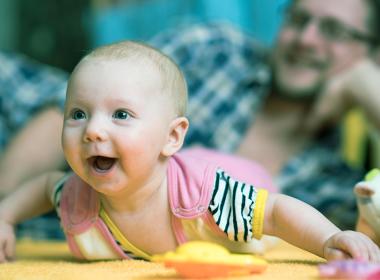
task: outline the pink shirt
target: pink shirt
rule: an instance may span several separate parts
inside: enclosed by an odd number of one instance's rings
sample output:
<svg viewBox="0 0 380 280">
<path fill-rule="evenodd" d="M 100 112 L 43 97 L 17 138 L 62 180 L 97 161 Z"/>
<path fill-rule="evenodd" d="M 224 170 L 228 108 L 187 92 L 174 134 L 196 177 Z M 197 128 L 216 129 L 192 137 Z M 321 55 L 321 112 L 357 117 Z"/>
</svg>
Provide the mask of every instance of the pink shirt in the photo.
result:
<svg viewBox="0 0 380 280">
<path fill-rule="evenodd" d="M 167 175 L 168 183 L 169 202 L 172 213 L 172 228 L 177 240 L 178 244 L 191 240 L 197 240 L 201 239 L 218 242 L 230 249 L 237 251 L 251 251 L 249 244 L 243 246 L 228 239 L 225 234 L 216 224 L 214 219 L 209 210 L 210 201 L 214 187 L 215 179 L 218 168 L 225 170 L 234 178 L 258 187 L 266 189 L 271 192 L 276 191 L 270 178 L 263 168 L 254 162 L 233 156 L 199 148 L 184 150 L 169 160 Z M 71 250 L 76 257 L 88 259 L 130 258 L 130 255 L 122 250 L 115 240 L 104 221 L 99 216 L 101 206 L 96 192 L 76 175 L 72 175 L 64 184 L 60 201 L 60 213 L 62 226 L 64 230 Z M 94 243 L 103 248 L 98 250 L 93 248 Z M 89 239 L 94 239 L 94 242 L 89 242 Z"/>
</svg>

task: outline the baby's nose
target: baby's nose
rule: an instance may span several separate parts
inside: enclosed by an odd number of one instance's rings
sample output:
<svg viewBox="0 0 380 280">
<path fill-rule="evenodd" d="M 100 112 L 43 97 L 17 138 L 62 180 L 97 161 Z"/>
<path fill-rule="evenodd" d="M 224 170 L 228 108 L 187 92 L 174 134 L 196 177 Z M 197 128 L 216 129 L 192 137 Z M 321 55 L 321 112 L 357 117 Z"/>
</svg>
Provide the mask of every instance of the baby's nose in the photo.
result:
<svg viewBox="0 0 380 280">
<path fill-rule="evenodd" d="M 84 135 L 84 142 L 99 142 L 106 141 L 108 136 L 106 130 L 105 130 L 103 125 L 99 122 L 94 121 L 90 121 L 87 126 Z"/>
</svg>

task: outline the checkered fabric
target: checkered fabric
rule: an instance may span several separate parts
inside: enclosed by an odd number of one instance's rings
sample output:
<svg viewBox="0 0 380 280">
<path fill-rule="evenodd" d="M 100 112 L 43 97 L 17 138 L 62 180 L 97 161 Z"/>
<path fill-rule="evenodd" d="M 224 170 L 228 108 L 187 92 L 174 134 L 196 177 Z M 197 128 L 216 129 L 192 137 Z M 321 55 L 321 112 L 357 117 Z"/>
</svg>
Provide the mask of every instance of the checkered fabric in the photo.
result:
<svg viewBox="0 0 380 280">
<path fill-rule="evenodd" d="M 64 72 L 52 67 L 46 66 L 21 55 L 8 52 L 0 52 L 0 146 L 0 152 L 7 145 L 9 141 L 26 123 L 35 114 L 44 107 L 51 105 L 63 108 L 65 96 L 67 75 Z"/>
<path fill-rule="evenodd" d="M 229 152 L 234 151 L 239 144 L 242 136 L 249 126 L 267 90 L 269 82 L 269 73 L 264 50 L 254 40 L 226 24 L 209 24 L 194 26 L 180 30 L 175 29 L 164 32 L 153 39 L 150 43 L 160 49 L 174 59 L 181 68 L 187 80 L 189 92 L 188 115 L 190 122 L 190 126 L 186 141 L 186 145 L 201 145 Z"/>
</svg>

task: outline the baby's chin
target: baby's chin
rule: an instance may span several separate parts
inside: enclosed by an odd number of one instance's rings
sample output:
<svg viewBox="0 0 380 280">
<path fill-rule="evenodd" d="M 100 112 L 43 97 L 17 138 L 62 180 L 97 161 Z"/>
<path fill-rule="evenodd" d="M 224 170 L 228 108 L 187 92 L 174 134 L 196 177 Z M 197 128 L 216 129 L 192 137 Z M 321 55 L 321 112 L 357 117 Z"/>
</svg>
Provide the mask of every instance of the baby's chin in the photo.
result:
<svg viewBox="0 0 380 280">
<path fill-rule="evenodd" d="M 125 184 L 119 184 L 116 182 L 102 182 L 98 180 L 91 180 L 89 183 L 96 192 L 105 197 L 118 197 L 121 193 L 125 191 Z"/>
</svg>

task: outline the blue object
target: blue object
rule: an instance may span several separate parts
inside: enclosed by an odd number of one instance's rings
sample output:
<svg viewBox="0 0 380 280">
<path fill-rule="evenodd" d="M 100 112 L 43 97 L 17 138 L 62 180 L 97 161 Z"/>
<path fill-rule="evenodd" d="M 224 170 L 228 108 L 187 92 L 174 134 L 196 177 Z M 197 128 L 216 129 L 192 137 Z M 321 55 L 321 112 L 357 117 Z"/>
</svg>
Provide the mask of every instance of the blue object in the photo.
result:
<svg viewBox="0 0 380 280">
<path fill-rule="evenodd" d="M 92 37 L 92 43 L 93 47 L 126 39 L 140 40 L 145 41 L 162 31 L 169 28 L 193 23 L 217 21 L 222 21 L 229 22 L 247 33 L 252 35 L 265 45 L 271 45 L 274 40 L 281 22 L 281 7 L 289 0 L 269 0 L 265 1 L 251 0 L 164 0 L 147 0 L 143 1 L 123 1 L 119 4 L 92 11 L 87 14 L 86 23 Z"/>
</svg>

